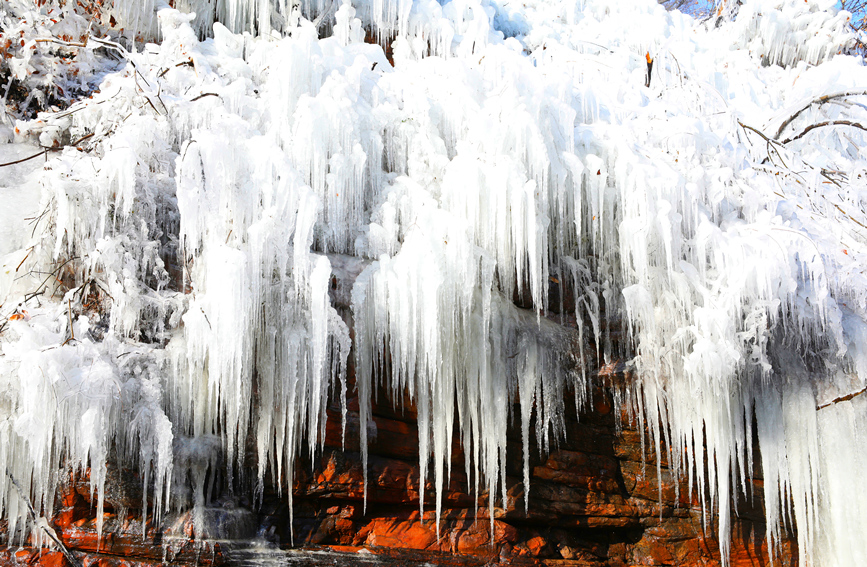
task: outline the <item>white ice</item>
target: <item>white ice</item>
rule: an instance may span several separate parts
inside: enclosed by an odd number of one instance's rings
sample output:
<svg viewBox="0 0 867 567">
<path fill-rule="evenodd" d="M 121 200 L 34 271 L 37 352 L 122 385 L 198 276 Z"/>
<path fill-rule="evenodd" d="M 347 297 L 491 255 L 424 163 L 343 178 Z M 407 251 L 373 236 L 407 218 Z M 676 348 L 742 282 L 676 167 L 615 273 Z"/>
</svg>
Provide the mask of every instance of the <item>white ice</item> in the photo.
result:
<svg viewBox="0 0 867 567">
<path fill-rule="evenodd" d="M 628 361 L 636 382 L 616 395 L 648 429 L 651 441 L 698 489 L 707 513 L 719 513 L 718 529 L 724 559 L 731 533 L 730 503 L 761 465 L 771 548 L 779 546 L 781 520 L 797 527 L 802 565 L 864 564 L 867 497 L 853 490 L 865 461 L 863 396 L 867 367 L 867 246 L 867 162 L 863 161 L 864 133 L 858 126 L 807 127 L 828 120 L 863 123 L 865 69 L 851 49 L 846 17 L 828 1 L 746 1 L 728 21 L 700 23 L 651 2 L 452 0 L 446 3 L 398 0 L 288 3 L 234 0 L 178 3 L 196 17 L 157 4 L 117 0 L 116 15 L 159 43 L 112 49 L 125 63 L 71 110 L 16 123 L 18 143 L 87 139 L 0 183 L 18 213 L 1 212 L 4 223 L 0 377 L 7 420 L 0 424 L 0 506 L 14 536 L 28 514 L 9 478 L 17 478 L 43 514 L 50 514 L 59 466 L 90 467 L 92 488 L 102 494 L 106 463 L 113 450 L 129 457 L 156 492 L 150 513 L 205 508 L 209 481 L 239 487 L 247 451 L 256 452 L 259 497 L 267 475 L 291 497 L 293 468 L 301 452 L 316 455 L 331 398 L 346 402 L 347 358 L 354 348 L 361 423 L 371 421 L 371 397 L 378 383 L 396 399 L 406 391 L 418 409 L 421 478 L 434 481 L 438 513 L 450 471 L 452 438 L 457 435 L 467 454 L 467 472 L 492 509 L 505 497 L 505 460 L 523 457 L 526 484 L 531 434 L 544 450 L 563 436 L 563 403 L 570 391 L 580 405 L 592 361 Z M 572 290 L 576 331 L 548 319 L 553 284 Z M 507 454 L 506 431 L 512 423 L 521 429 L 524 455 Z M 364 43 L 365 35 L 393 48 L 393 65 L 378 44 Z M 754 434 L 761 448 L 761 464 L 751 461 Z M 87 303 L 93 299 L 110 315 L 103 320 Z M 35 59 L 23 57 L 14 62 L 22 73 Z M 824 103 L 818 96 L 851 93 Z M 646 56 L 654 60 L 648 88 Z"/>
</svg>

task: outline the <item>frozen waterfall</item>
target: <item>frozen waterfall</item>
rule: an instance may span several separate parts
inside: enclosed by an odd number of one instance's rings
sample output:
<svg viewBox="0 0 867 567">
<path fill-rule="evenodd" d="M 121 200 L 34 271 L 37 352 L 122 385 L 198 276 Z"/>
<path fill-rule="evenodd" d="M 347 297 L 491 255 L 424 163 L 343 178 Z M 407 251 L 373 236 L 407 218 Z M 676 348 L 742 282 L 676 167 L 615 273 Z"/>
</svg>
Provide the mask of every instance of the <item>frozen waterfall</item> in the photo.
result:
<svg viewBox="0 0 867 567">
<path fill-rule="evenodd" d="M 861 59 L 846 54 L 853 40 L 832 0 L 746 0 L 732 21 L 707 26 L 649 1 L 535 0 L 517 4 L 501 0 L 177 1 L 177 11 L 160 2 L 116 0 L 112 18 L 159 43 L 92 43 L 80 49 L 100 87 L 67 109 L 0 126 L 0 141 L 62 147 L 0 183 L 4 195 L 28 194 L 33 220 L 0 243 L 0 490 L 0 508 L 11 538 L 46 537 L 27 512 L 26 494 L 40 516 L 50 516 L 61 469 L 90 470 L 91 490 L 103 495 L 107 458 L 114 451 L 140 472 L 152 517 L 201 506 L 211 485 L 240 486 L 248 450 L 256 453 L 256 495 L 270 477 L 291 497 L 295 461 L 321 448 L 329 400 L 341 400 L 345 419 L 347 388 L 357 388 L 364 459 L 372 395 L 378 389 L 411 399 L 418 411 L 421 477 L 435 482 L 437 514 L 449 475 L 453 435 L 459 437 L 476 491 L 488 492 L 491 522 L 497 498 L 506 498 L 505 460 L 523 458 L 527 483 L 530 436 L 545 450 L 563 436 L 562 409 L 570 396 L 580 405 L 599 364 L 624 362 L 632 378 L 616 392 L 672 466 L 697 488 L 709 517 L 714 513 L 724 559 L 730 535 L 730 503 L 760 466 L 771 549 L 786 526 L 797 527 L 801 565 L 867 565 L 867 494 L 857 490 L 867 457 L 867 307 L 867 167 L 863 119 L 867 73 Z M 512 422 L 520 425 L 525 455 L 507 455 L 506 430 Z M 6 13 L 48 19 L 47 8 L 13 0 Z M 14 61 L 22 78 L 42 61 L 23 56 Z M 21 223 L 18 208 L 0 211 L 0 224 Z M 561 315 L 562 297 L 574 297 L 575 311 Z M 645 86 L 646 56 L 655 60 L 649 86 Z M 752 439 L 758 439 L 762 462 L 753 462 Z"/>
</svg>

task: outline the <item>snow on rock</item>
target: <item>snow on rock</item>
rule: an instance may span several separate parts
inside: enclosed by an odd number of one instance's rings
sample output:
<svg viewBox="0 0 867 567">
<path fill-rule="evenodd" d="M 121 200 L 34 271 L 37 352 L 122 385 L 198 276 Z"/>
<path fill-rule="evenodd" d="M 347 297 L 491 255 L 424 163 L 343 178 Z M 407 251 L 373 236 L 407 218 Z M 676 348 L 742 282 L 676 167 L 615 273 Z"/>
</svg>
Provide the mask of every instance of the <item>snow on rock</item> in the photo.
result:
<svg viewBox="0 0 867 567">
<path fill-rule="evenodd" d="M 155 3 L 117 1 L 115 14 L 162 41 L 144 45 L 98 43 L 122 59 L 92 96 L 63 111 L 16 123 L 19 137 L 57 145 L 42 167 L 2 184 L 5 195 L 41 188 L 33 230 L 3 248 L 0 401 L 8 418 L 0 426 L 0 506 L 12 537 L 24 537 L 27 513 L 11 478 L 22 484 L 40 513 L 50 514 L 59 466 L 90 467 L 92 488 L 102 494 L 107 460 L 121 454 L 141 471 L 154 517 L 190 508 L 200 536 L 209 488 L 221 469 L 231 490 L 243 485 L 246 452 L 256 452 L 259 497 L 268 474 L 291 495 L 296 458 L 321 446 L 329 400 L 340 398 L 345 416 L 348 355 L 354 349 L 360 418 L 367 424 L 375 387 L 410 396 L 418 409 L 421 476 L 433 479 L 439 512 L 454 434 L 462 441 L 476 489 L 505 498 L 506 431 L 510 419 L 521 424 L 525 483 L 531 434 L 545 450 L 563 436 L 562 411 L 566 391 L 582 403 L 587 360 L 629 360 L 637 380 L 620 394 L 676 470 L 688 476 L 717 522 L 723 557 L 729 540 L 730 503 L 753 470 L 751 439 L 759 438 L 771 549 L 779 542 L 781 520 L 797 527 L 802 564 L 849 565 L 865 563 L 866 496 L 850 491 L 864 465 L 865 397 L 851 396 L 867 386 L 867 306 L 863 106 L 866 75 L 861 60 L 847 55 L 846 16 L 827 3 L 744 2 L 734 18 L 711 28 L 651 2 L 620 3 L 595 0 L 513 3 L 488 0 L 269 3 L 228 0 L 177 3 L 198 18 Z M 579 336 L 546 318 L 553 285 L 572 288 Z M 356 284 L 331 305 L 332 275 L 350 274 Z M 365 32 L 393 44 L 393 65 L 379 46 L 363 43 Z M 817 97 L 844 93 L 831 105 Z"/>
</svg>

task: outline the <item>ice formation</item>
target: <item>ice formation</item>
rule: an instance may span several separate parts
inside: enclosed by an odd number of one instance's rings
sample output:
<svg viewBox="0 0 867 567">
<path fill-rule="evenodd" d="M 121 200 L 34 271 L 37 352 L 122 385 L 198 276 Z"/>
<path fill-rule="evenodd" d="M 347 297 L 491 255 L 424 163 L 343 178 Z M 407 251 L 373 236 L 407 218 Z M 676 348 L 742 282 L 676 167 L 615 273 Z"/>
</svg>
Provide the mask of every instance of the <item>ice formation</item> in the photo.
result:
<svg viewBox="0 0 867 567">
<path fill-rule="evenodd" d="M 0 392 L 5 419 L 0 424 L 0 507 L 11 537 L 42 536 L 23 501 L 27 494 L 41 516 L 50 516 L 60 471 L 89 469 L 92 489 L 102 495 L 107 460 L 113 451 L 135 465 L 153 494 L 151 516 L 204 505 L 210 486 L 240 487 L 248 436 L 255 438 L 259 492 L 268 474 L 291 495 L 293 467 L 302 450 L 313 456 L 322 441 L 329 399 L 346 401 L 348 356 L 354 351 L 361 423 L 368 423 L 373 391 L 407 392 L 418 408 L 421 477 L 435 482 L 437 512 L 448 477 L 452 436 L 459 435 L 476 488 L 505 499 L 506 428 L 513 420 L 521 425 L 526 483 L 531 434 L 544 449 L 562 435 L 562 410 L 567 391 L 581 404 L 590 360 L 628 360 L 636 382 L 616 392 L 700 493 L 708 513 L 717 513 L 722 554 L 728 553 L 730 503 L 755 467 L 762 467 L 771 549 L 779 542 L 781 521 L 797 527 L 802 565 L 853 565 L 867 563 L 867 495 L 852 491 L 867 460 L 867 396 L 851 396 L 867 386 L 866 163 L 862 158 L 865 69 L 858 58 L 845 55 L 851 38 L 832 1 L 745 1 L 731 21 L 705 25 L 649 2 L 457 0 L 309 1 L 188 0 L 171 9 L 161 2 L 116 1 L 113 15 L 159 44 L 97 43 L 75 49 L 85 69 L 105 67 L 98 91 L 63 111 L 0 127 L 4 140 L 64 147 L 35 168 L 2 178 L 3 195 L 29 194 L 30 225 L 2 244 Z M 21 81 L 47 51 L 52 28 L 33 26 L 32 48 L 11 60 Z M 577 335 L 548 311 L 567 288 L 575 298 Z M 351 309 L 335 309 L 328 294 L 337 273 L 352 273 Z M 50 18 L 45 9 L 14 0 L 3 18 Z M 2 226 L 22 226 L 21 208 L 0 213 Z M 366 36 L 393 46 L 392 62 Z M 761 463 L 751 462 L 753 437 L 761 448 Z M 656 61 L 647 88 L 645 55 Z"/>
</svg>

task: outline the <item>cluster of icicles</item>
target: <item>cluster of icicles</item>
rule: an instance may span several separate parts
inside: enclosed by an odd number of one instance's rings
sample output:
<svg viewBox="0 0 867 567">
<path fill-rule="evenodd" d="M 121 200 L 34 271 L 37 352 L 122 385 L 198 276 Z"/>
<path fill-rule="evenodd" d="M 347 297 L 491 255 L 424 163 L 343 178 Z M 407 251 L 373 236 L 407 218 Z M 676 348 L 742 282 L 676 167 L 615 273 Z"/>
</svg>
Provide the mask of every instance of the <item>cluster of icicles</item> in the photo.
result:
<svg viewBox="0 0 867 567">
<path fill-rule="evenodd" d="M 406 391 L 418 408 L 420 477 L 434 479 L 437 512 L 448 476 L 454 426 L 468 456 L 466 471 L 478 490 L 505 499 L 506 428 L 520 422 L 526 484 L 531 428 L 545 450 L 562 437 L 565 396 L 583 401 L 590 361 L 631 360 L 636 382 L 618 394 L 701 497 L 707 511 L 717 513 L 722 553 L 727 556 L 733 491 L 752 491 L 752 439 L 759 438 L 769 541 L 778 546 L 782 519 L 797 526 L 802 564 L 851 565 L 866 562 L 867 497 L 853 490 L 867 460 L 865 401 L 859 397 L 818 410 L 818 404 L 864 387 L 867 283 L 853 262 L 861 258 L 864 239 L 836 210 L 859 210 L 858 157 L 831 133 L 821 143 L 851 180 L 829 201 L 820 174 L 796 177 L 762 164 L 767 147 L 748 136 L 729 106 L 750 91 L 760 67 L 713 32 L 696 39 L 692 21 L 650 3 L 620 7 L 600 1 L 529 4 L 525 15 L 479 0 L 325 3 L 217 1 L 216 22 L 211 40 L 197 39 L 214 21 L 163 8 L 158 14 L 162 43 L 125 55 L 132 63 L 104 80 L 100 92 L 71 111 L 20 128 L 38 133 L 50 123 L 76 140 L 93 133 L 87 153 L 69 147 L 30 178 L 29 187 L 42 191 L 47 218 L 27 246 L 5 258 L 0 292 L 26 300 L 4 333 L 0 363 L 0 467 L 0 504 L 11 535 L 26 536 L 24 494 L 32 495 L 39 514 L 50 516 L 62 464 L 89 469 L 101 516 L 107 462 L 112 451 L 138 467 L 146 487 L 143 504 L 158 524 L 164 513 L 203 505 L 218 468 L 230 483 L 242 475 L 248 436 L 256 439 L 259 496 L 268 474 L 292 497 L 293 466 L 303 450 L 314 456 L 323 440 L 327 406 L 339 398 L 346 421 L 347 366 L 354 357 L 364 463 L 373 391 L 380 385 L 397 398 Z M 26 295 L 60 264 L 68 272 L 69 292 L 59 302 Z M 786 25 L 819 26 L 827 41 L 814 63 L 838 51 L 840 18 L 812 20 L 801 12 Z M 548 319 L 552 286 L 575 297 L 577 330 Z M 117 13 L 143 27 L 153 4 L 120 1 Z M 394 41 L 394 67 L 378 45 L 364 43 L 365 28 Z M 863 68 L 842 56 L 826 63 L 857 83 Z M 108 321 L 82 307 L 91 295 L 111 305 Z M 348 308 L 332 305 L 335 284 L 347 286 Z M 645 88 L 646 52 L 657 55 L 651 88 Z M 329 37 L 309 21 L 325 12 Z M 532 310 L 517 309 L 514 297 L 525 297 Z M 732 62 L 731 75 L 713 71 Z M 612 339 L 620 326 L 628 339 Z"/>
</svg>

